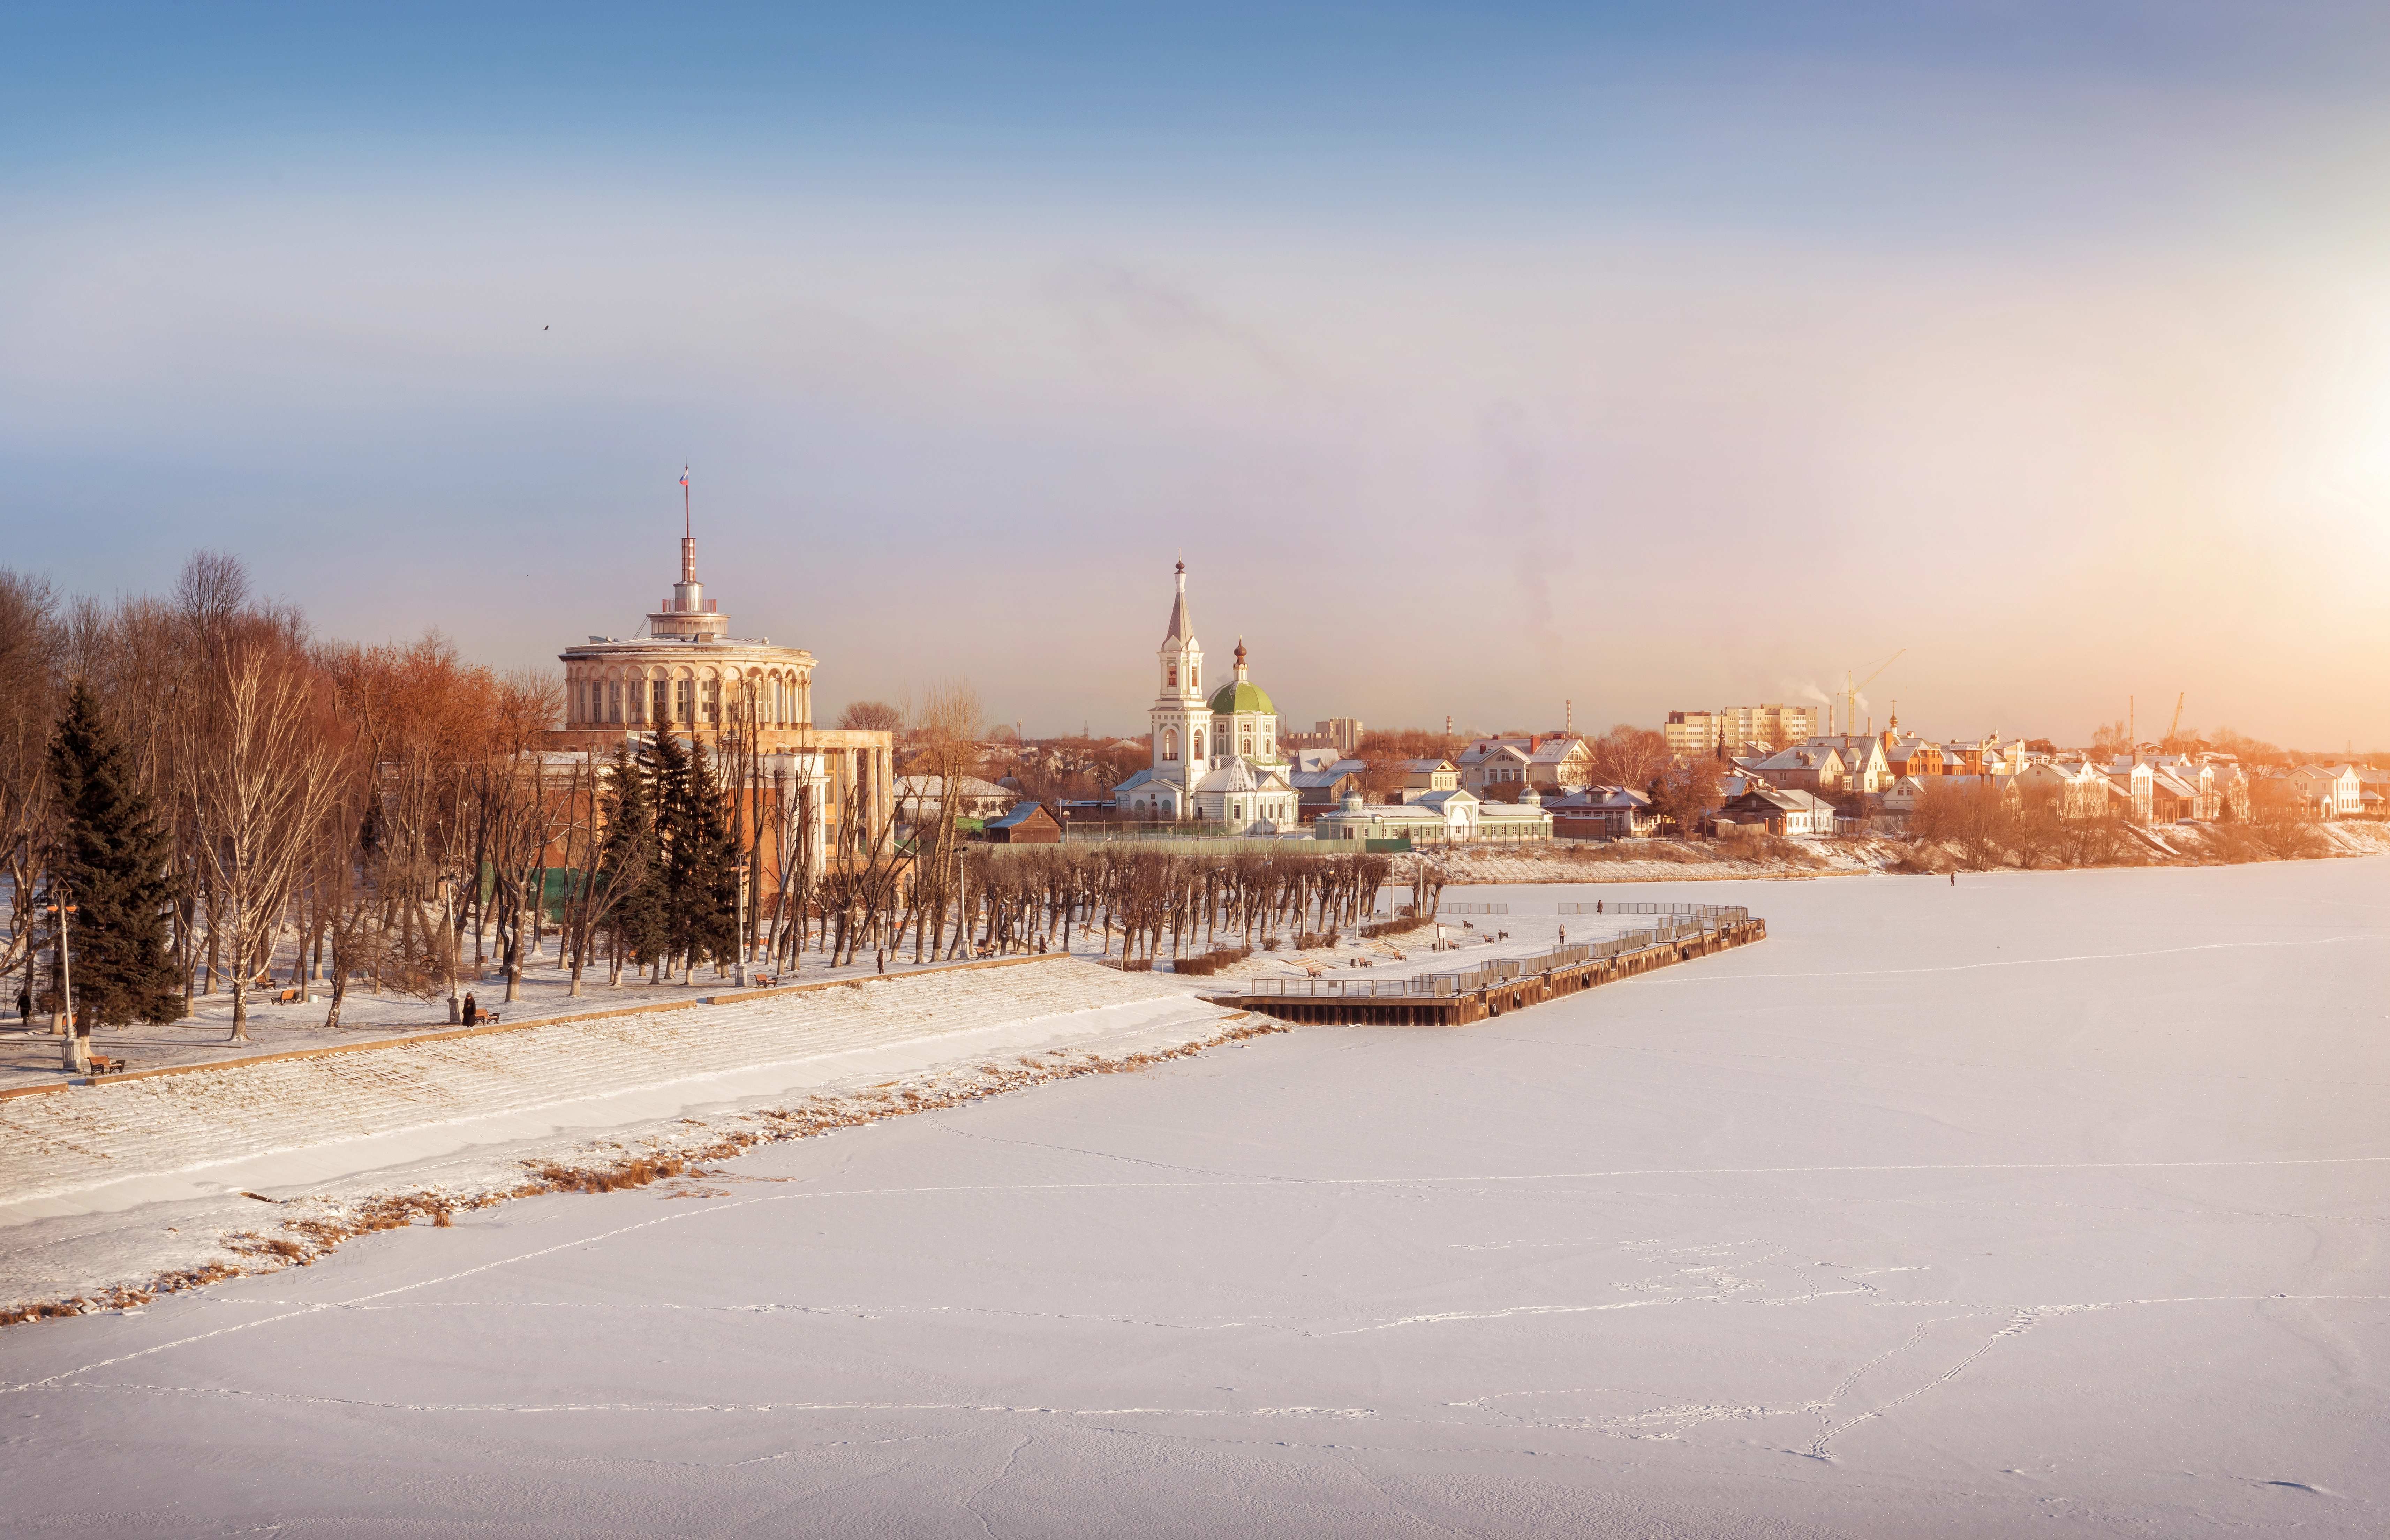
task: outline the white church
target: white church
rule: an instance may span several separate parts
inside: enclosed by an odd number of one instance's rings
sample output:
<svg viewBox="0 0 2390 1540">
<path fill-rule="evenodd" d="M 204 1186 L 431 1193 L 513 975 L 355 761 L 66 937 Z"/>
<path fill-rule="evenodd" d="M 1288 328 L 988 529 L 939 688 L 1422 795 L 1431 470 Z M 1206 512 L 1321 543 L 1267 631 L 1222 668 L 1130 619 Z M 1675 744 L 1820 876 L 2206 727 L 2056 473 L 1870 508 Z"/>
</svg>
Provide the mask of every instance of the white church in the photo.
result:
<svg viewBox="0 0 2390 1540">
<path fill-rule="evenodd" d="M 1250 680 L 1245 645 L 1239 640 L 1233 678 L 1206 697 L 1203 687 L 1203 655 L 1188 613 L 1185 562 L 1176 567 L 1176 591 L 1165 636 L 1159 650 L 1159 693 L 1150 710 L 1152 763 L 1113 789 L 1120 818 L 1156 821 L 1201 820 L 1240 832 L 1268 833 L 1298 828 L 1297 795 L 1276 743 L 1277 712 L 1268 695 Z"/>
</svg>

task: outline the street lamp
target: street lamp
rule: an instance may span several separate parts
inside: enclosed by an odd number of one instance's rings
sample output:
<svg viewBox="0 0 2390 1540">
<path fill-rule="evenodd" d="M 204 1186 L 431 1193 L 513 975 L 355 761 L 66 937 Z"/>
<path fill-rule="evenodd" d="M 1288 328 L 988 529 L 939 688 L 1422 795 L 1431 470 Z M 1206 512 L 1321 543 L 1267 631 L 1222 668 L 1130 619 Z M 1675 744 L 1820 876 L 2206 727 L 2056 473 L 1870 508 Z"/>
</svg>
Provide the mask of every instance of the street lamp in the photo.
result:
<svg viewBox="0 0 2390 1540">
<path fill-rule="evenodd" d="M 63 1067 L 71 1072 L 88 1073 L 88 1038 L 78 1031 L 71 993 L 71 952 L 66 917 L 76 912 L 76 906 L 64 902 L 63 895 L 56 895 L 44 912 L 58 915 L 60 961 L 60 991 L 65 1013 L 66 1035 L 63 1050 Z"/>
</svg>

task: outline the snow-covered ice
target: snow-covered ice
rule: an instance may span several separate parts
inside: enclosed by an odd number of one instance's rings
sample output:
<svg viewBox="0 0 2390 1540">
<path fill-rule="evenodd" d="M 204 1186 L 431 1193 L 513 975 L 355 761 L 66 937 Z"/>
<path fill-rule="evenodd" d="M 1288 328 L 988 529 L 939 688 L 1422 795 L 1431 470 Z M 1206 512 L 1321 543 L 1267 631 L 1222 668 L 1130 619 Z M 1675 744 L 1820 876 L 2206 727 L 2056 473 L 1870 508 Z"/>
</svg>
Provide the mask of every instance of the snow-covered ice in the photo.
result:
<svg viewBox="0 0 2390 1540">
<path fill-rule="evenodd" d="M 2390 1128 L 2381 1112 L 2390 1076 L 2390 861 L 2351 860 L 2231 867 L 1656 888 L 1629 896 L 1746 903 L 1769 921 L 1769 942 L 1461 1029 L 1303 1028 L 1128 1074 L 1086 1078 L 754 1151 L 705 1174 L 627 1193 L 539 1198 L 352 1242 L 325 1262 L 96 1315 L 0 1332 L 0 1533 L 1076 1534 L 2376 1534 L 2390 1527 Z M 1514 918 L 1597 889 L 1509 890 Z"/>
</svg>

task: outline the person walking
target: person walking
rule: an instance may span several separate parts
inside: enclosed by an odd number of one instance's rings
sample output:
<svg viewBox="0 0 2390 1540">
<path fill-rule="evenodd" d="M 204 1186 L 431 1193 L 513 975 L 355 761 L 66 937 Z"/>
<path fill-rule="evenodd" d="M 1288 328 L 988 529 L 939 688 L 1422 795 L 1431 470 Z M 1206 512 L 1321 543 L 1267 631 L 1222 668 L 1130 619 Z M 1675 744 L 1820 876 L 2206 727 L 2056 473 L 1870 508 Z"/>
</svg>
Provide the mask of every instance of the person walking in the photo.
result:
<svg viewBox="0 0 2390 1540">
<path fill-rule="evenodd" d="M 1954 869 L 1949 875 L 1949 882 L 1951 886 L 1955 887 L 1956 878 L 1956 873 Z"/>
<path fill-rule="evenodd" d="M 462 1008 L 462 1016 L 463 1023 L 468 1026 L 477 1025 L 480 1014 L 474 995 L 469 992 L 464 998 Z"/>
<path fill-rule="evenodd" d="M 33 1005 L 29 981 L 20 986 L 16 1002 L 20 1020 L 20 1025 L 30 1031 L 30 1019 Z"/>
</svg>

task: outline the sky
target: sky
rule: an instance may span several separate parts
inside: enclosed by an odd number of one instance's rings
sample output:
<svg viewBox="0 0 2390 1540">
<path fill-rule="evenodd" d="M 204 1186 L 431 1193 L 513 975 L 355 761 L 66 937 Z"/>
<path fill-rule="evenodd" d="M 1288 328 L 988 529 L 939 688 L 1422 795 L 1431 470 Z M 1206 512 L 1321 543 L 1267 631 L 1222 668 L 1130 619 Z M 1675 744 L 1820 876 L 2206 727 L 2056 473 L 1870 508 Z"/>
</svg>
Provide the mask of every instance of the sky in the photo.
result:
<svg viewBox="0 0 2390 1540">
<path fill-rule="evenodd" d="M 1826 697 L 1898 655 L 1865 694 L 1861 724 L 2078 740 L 2126 712 L 2319 748 L 2390 743 L 2390 10 L 2365 5 L 2106 4 L 1882 6 L 153 6 L 16 0 L 0 27 L 0 562 L 96 596 L 160 590 L 195 548 L 231 550 L 329 636 L 380 642 L 437 629 L 495 666 L 543 665 L 586 634 L 628 635 L 676 574 L 681 467 L 690 467 L 701 574 L 736 628 L 815 652 L 817 711 L 970 679 L 994 718 L 1044 734 L 1142 731 L 1176 559 L 1216 672 L 1240 636 L 1285 716 L 1484 728 L 1657 725 L 1668 710 Z"/>
</svg>

